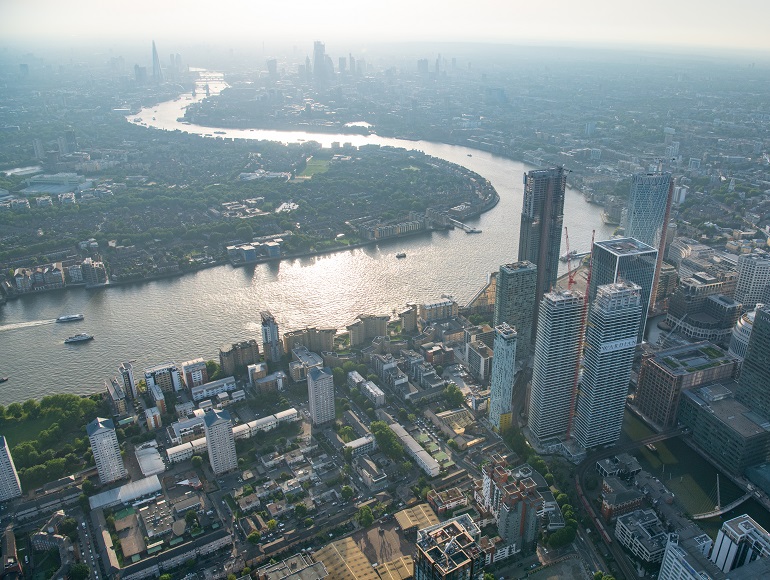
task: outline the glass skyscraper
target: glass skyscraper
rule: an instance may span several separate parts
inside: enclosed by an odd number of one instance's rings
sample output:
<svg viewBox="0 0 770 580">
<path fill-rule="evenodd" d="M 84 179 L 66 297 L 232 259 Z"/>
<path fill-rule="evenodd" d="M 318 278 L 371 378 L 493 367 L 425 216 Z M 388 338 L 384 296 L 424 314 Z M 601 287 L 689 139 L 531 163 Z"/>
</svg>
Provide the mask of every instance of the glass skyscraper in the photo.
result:
<svg viewBox="0 0 770 580">
<path fill-rule="evenodd" d="M 512 425 L 512 400 L 515 377 L 515 367 L 517 343 L 517 331 L 505 323 L 495 326 L 495 333 L 490 388 L 490 402 L 489 419 L 491 424 L 500 432 L 507 430 Z"/>
<path fill-rule="evenodd" d="M 537 265 L 537 278 L 535 304 L 536 309 L 543 295 L 554 287 L 557 279 L 562 230 L 567 171 L 562 167 L 529 171 L 524 177 L 524 194 L 518 253 L 519 261 L 528 261 Z M 537 313 L 535 310 L 534 320 L 535 326 L 537 322 Z"/>
<path fill-rule="evenodd" d="M 584 362 L 574 421 L 574 435 L 579 444 L 587 449 L 616 442 L 620 436 L 636 344 L 637 334 L 643 309 L 641 287 L 630 282 L 620 282 L 597 287 L 595 300 L 590 304 L 585 339 Z"/>
<path fill-rule="evenodd" d="M 589 291 L 589 299 L 592 303 L 596 296 L 598 286 L 624 281 L 633 282 L 641 287 L 642 313 L 640 326 L 637 335 L 638 342 L 642 342 L 654 279 L 658 253 L 656 249 L 638 240 L 631 238 L 618 238 L 604 241 L 595 242 L 593 249 L 593 266 Z"/>
<path fill-rule="evenodd" d="M 654 248 L 659 249 L 662 235 L 669 191 L 671 184 L 671 173 L 641 173 L 632 175 L 632 180 L 625 226 L 625 235 L 640 241 Z"/>
<path fill-rule="evenodd" d="M 505 323 L 516 330 L 518 335 L 517 344 L 517 360 L 522 364 L 526 364 L 531 351 L 534 331 L 534 315 L 536 304 L 536 288 L 538 272 L 538 268 L 530 262 L 524 261 L 500 266 L 496 281 L 496 287 L 494 321 L 495 326 Z"/>
<path fill-rule="evenodd" d="M 758 305 L 756 309 L 748 346 L 741 370 L 736 397 L 753 411 L 765 418 L 770 418 L 770 305 Z"/>
</svg>

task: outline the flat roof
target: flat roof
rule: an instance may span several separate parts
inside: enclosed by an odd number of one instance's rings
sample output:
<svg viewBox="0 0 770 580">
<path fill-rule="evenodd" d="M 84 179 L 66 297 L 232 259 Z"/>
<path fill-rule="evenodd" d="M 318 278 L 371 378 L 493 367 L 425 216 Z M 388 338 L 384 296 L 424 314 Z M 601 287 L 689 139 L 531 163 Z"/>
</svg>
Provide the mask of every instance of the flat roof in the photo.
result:
<svg viewBox="0 0 770 580">
<path fill-rule="evenodd" d="M 313 554 L 315 558 L 323 563 L 327 570 L 330 578 L 343 578 L 355 580 L 379 580 L 379 577 L 364 554 L 352 538 L 348 537 L 327 545 Z"/>
<path fill-rule="evenodd" d="M 439 520 L 432 508 L 426 503 L 422 503 L 417 505 L 406 508 L 396 513 L 395 517 L 400 527 L 404 530 L 412 528 L 422 529 L 439 524 Z"/>
<path fill-rule="evenodd" d="M 640 241 L 633 238 L 617 238 L 615 239 L 605 240 L 595 242 L 595 245 L 600 247 L 618 256 L 624 256 L 638 254 L 647 254 L 658 250 Z"/>
</svg>

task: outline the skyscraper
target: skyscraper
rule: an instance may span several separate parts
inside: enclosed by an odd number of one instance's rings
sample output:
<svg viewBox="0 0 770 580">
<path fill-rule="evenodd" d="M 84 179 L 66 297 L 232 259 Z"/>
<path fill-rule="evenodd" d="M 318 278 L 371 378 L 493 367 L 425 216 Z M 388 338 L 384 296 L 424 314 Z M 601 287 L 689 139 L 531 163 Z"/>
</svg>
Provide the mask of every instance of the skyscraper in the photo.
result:
<svg viewBox="0 0 770 580">
<path fill-rule="evenodd" d="M 763 298 L 764 291 L 770 284 L 770 255 L 764 252 L 756 252 L 751 254 L 741 255 L 738 259 L 738 280 L 734 296 L 736 301 L 742 304 L 744 312 L 752 310 Z"/>
<path fill-rule="evenodd" d="M 593 249 L 593 266 L 589 291 L 589 300 L 593 302 L 598 287 L 605 285 L 623 281 L 632 282 L 640 286 L 642 302 L 642 311 L 641 322 L 637 335 L 637 341 L 641 342 L 644 332 L 657 261 L 657 249 L 632 238 L 618 238 L 604 241 L 595 242 Z"/>
<path fill-rule="evenodd" d="M 528 422 L 529 430 L 541 445 L 564 439 L 570 430 L 570 423 L 574 413 L 575 397 L 574 389 L 582 342 L 582 326 L 584 299 L 581 293 L 565 290 L 546 293 L 541 302 L 534 358 Z"/>
<path fill-rule="evenodd" d="M 273 362 L 279 362 L 283 355 L 283 346 L 278 327 L 274 317 L 269 311 L 261 311 L 262 329 L 263 351 L 266 360 Z"/>
<path fill-rule="evenodd" d="M 159 56 L 156 47 L 154 40 L 152 42 L 152 76 L 153 82 L 157 84 L 162 83 L 164 79 Z"/>
<path fill-rule="evenodd" d="M 625 235 L 640 241 L 656 249 L 660 248 L 669 191 L 672 182 L 670 173 L 641 173 L 632 175 L 632 179 L 625 225 Z"/>
<path fill-rule="evenodd" d="M 101 483 L 105 485 L 126 477 L 127 473 L 123 461 L 113 421 L 108 419 L 98 417 L 86 426 L 87 433 Z"/>
<path fill-rule="evenodd" d="M 314 367 L 307 372 L 308 396 L 310 417 L 314 425 L 319 425 L 335 420 L 335 391 L 334 387 L 333 376 L 330 369 L 326 367 L 322 368 Z"/>
<path fill-rule="evenodd" d="M 327 79 L 326 74 L 327 67 L 326 65 L 325 44 L 320 41 L 314 41 L 313 62 L 313 77 L 317 85 L 324 85 Z"/>
<path fill-rule="evenodd" d="M 125 362 L 120 365 L 119 370 L 122 379 L 124 391 L 133 398 L 137 398 L 137 393 L 136 382 L 133 373 L 133 367 L 131 362 Z"/>
<path fill-rule="evenodd" d="M 597 287 L 595 298 L 589 309 L 585 340 L 585 348 L 583 373 L 576 405 L 576 414 L 573 422 L 575 439 L 586 449 L 616 442 L 620 435 L 639 326 L 643 309 L 642 289 L 636 284 L 629 282 L 620 282 Z"/>
<path fill-rule="evenodd" d="M 231 417 L 228 411 L 213 409 L 204 414 L 204 426 L 210 463 L 213 472 L 217 475 L 236 469 L 238 464 Z"/>
<path fill-rule="evenodd" d="M 516 357 L 521 365 L 526 364 L 531 351 L 534 331 L 534 319 L 537 296 L 537 281 L 539 274 L 539 268 L 527 260 L 500 266 L 496 282 L 494 326 L 505 323 L 516 330 L 518 335 Z"/>
<path fill-rule="evenodd" d="M 500 432 L 507 430 L 512 425 L 512 400 L 515 377 L 515 367 L 517 343 L 517 331 L 504 322 L 495 327 L 494 351 L 490 388 L 490 402 L 489 419 L 491 424 Z"/>
<path fill-rule="evenodd" d="M 533 262 L 537 267 L 537 275 L 535 309 L 544 294 L 555 286 L 558 273 L 566 182 L 566 171 L 562 166 L 549 169 L 533 170 L 524 175 L 524 196 L 520 232 L 518 260 Z M 537 312 L 533 323 L 537 324 Z"/>
<path fill-rule="evenodd" d="M 736 393 L 736 398 L 761 416 L 766 418 L 770 417 L 770 305 L 757 306 L 746 353 L 743 363 Z"/>
<path fill-rule="evenodd" d="M 21 485 L 10 451 L 7 441 L 4 436 L 0 436 L 0 502 L 6 501 L 22 495 Z"/>
<path fill-rule="evenodd" d="M 734 569 L 752 562 L 757 559 L 770 557 L 770 534 L 751 517 L 745 514 L 724 522 L 717 536 L 709 559 L 724 572 L 729 572 Z"/>
</svg>

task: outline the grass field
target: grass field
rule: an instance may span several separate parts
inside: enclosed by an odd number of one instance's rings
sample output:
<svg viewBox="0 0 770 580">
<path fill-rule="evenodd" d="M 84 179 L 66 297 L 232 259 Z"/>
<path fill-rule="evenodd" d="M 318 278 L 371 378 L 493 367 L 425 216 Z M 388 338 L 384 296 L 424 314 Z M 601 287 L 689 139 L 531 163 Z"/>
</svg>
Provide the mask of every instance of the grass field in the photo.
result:
<svg viewBox="0 0 770 580">
<path fill-rule="evenodd" d="M 329 161 L 320 159 L 310 158 L 307 162 L 306 168 L 300 175 L 300 177 L 311 177 L 315 174 L 320 173 L 325 173 L 328 169 Z"/>
<path fill-rule="evenodd" d="M 20 443 L 25 441 L 36 440 L 41 431 L 49 428 L 56 421 L 56 417 L 38 417 L 40 418 L 19 422 L 6 420 L 3 426 L 3 434 L 7 441 L 10 448 L 12 448 Z"/>
</svg>

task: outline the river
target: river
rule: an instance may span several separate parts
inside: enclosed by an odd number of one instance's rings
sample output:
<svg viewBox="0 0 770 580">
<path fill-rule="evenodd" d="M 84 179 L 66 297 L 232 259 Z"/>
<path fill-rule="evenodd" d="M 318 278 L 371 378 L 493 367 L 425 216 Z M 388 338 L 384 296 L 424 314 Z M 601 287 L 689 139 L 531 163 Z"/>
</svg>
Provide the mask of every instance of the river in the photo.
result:
<svg viewBox="0 0 770 580">
<path fill-rule="evenodd" d="M 170 360 L 178 363 L 198 357 L 217 358 L 220 345 L 248 338 L 260 338 L 259 312 L 267 308 L 274 314 L 282 332 L 309 326 L 345 328 L 359 313 L 388 314 L 410 302 L 435 301 L 445 294 L 453 296 L 461 305 L 466 303 L 499 265 L 516 260 L 523 191 L 522 174 L 530 168 L 521 163 L 473 149 L 437 143 L 357 135 L 339 135 L 281 131 L 229 130 L 187 125 L 177 122 L 187 104 L 203 97 L 187 95 L 146 109 L 130 118 L 141 118 L 143 124 L 164 130 L 179 130 L 206 135 L 294 142 L 313 139 L 328 147 L 334 142 L 387 145 L 419 150 L 468 168 L 489 179 L 501 197 L 496 208 L 468 222 L 484 233 L 470 235 L 461 230 L 435 232 L 328 255 L 239 268 L 223 265 L 181 277 L 91 291 L 79 289 L 28 296 L 0 307 L 0 375 L 11 379 L 0 386 L 0 405 L 61 392 L 81 394 L 103 390 L 104 381 L 115 375 L 120 362 L 134 360 L 137 369 Z M 602 224 L 598 207 L 587 204 L 580 193 L 568 188 L 565 205 L 565 225 L 569 227 L 571 249 L 588 251 L 593 229 L 597 240 L 608 239 L 614 227 Z M 93 342 L 64 345 L 63 339 L 80 331 L 95 335 Z M 65 313 L 84 313 L 84 322 L 56 324 L 53 319 Z M 395 259 L 396 252 L 408 253 L 405 259 Z M 220 88 L 209 78 L 212 93 Z"/>
</svg>

